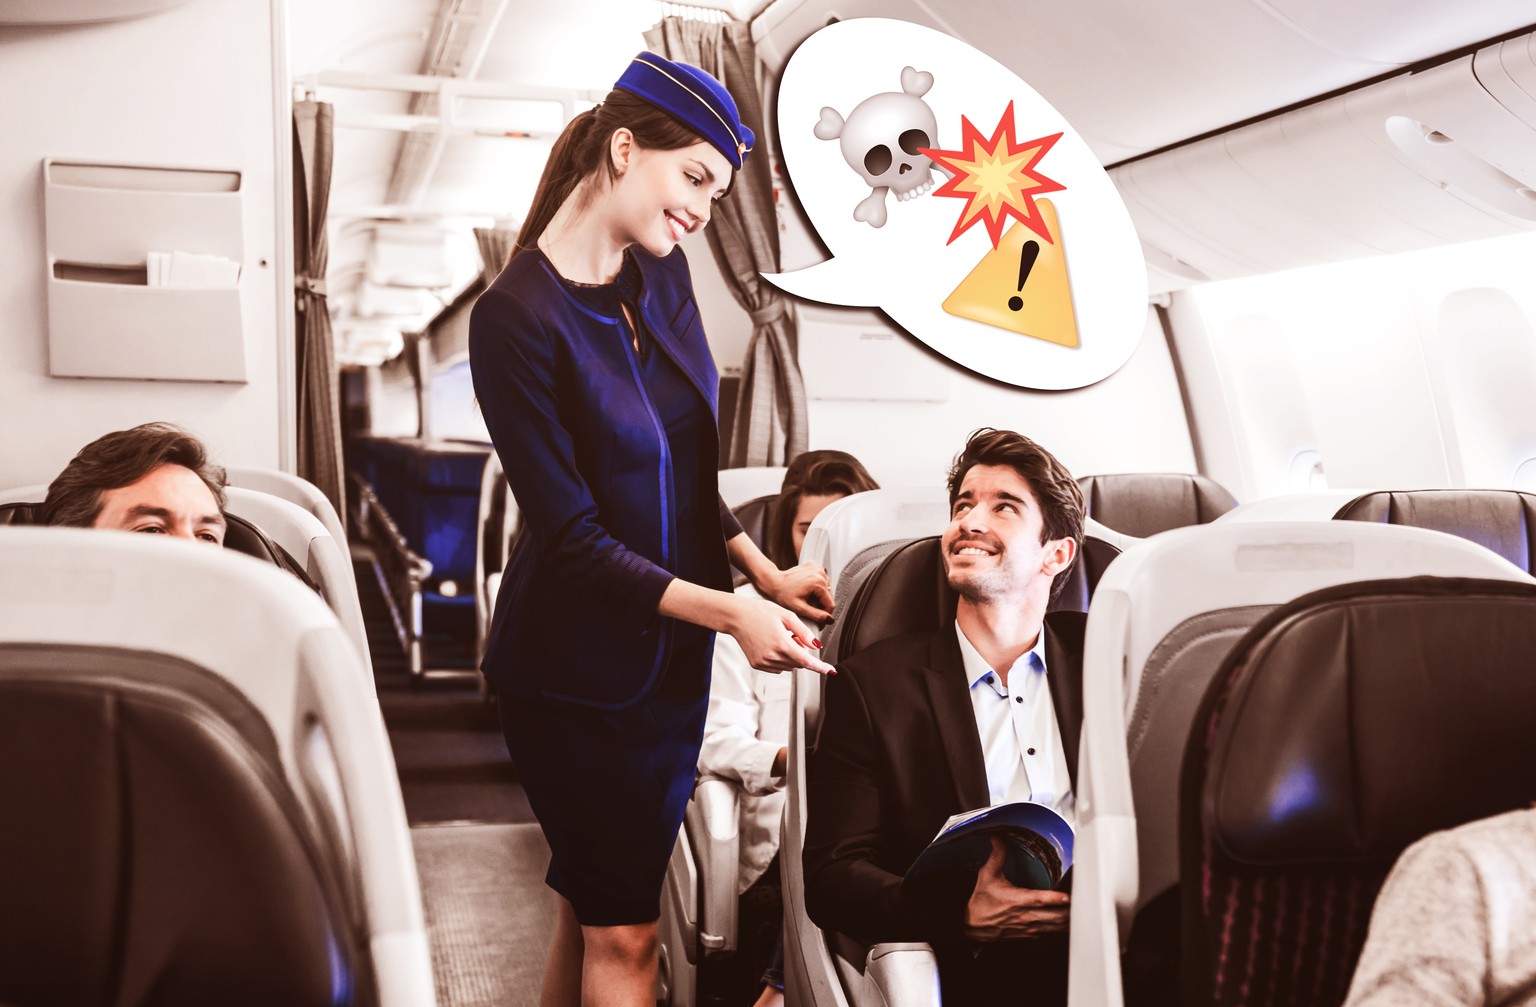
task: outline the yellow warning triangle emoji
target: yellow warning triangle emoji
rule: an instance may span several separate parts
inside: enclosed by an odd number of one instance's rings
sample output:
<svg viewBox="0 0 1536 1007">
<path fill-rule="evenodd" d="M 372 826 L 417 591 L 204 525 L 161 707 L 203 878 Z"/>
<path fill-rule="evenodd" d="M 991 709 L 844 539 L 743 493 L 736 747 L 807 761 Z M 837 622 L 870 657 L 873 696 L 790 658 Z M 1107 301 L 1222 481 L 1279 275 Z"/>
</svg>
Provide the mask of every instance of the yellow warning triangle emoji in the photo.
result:
<svg viewBox="0 0 1536 1007">
<path fill-rule="evenodd" d="M 1064 247 L 1059 223 L 1052 200 L 1041 198 L 1036 201 L 1053 241 L 1047 244 L 1021 223 L 1015 223 L 1003 236 L 998 247 L 989 252 L 944 301 L 941 307 L 948 313 L 1068 347 L 1079 345 Z"/>
</svg>

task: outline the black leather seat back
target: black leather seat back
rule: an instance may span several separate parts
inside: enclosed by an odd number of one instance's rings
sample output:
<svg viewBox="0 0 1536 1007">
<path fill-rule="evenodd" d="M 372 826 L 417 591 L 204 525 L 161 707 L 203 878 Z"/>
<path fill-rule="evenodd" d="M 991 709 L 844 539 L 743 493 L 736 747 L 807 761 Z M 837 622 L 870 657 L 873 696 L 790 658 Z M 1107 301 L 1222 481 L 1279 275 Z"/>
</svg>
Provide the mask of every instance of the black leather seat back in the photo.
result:
<svg viewBox="0 0 1536 1007">
<path fill-rule="evenodd" d="M 742 526 L 744 531 L 759 549 L 766 549 L 767 535 L 774 503 L 777 499 L 777 494 L 771 494 L 749 500 L 732 509 L 733 514 Z M 733 567 L 733 582 L 737 587 L 747 582 L 747 576 Z"/>
<path fill-rule="evenodd" d="M 41 503 L 16 502 L 0 504 L 0 526 L 7 525 L 42 525 Z"/>
<path fill-rule="evenodd" d="M 743 529 L 755 544 L 761 549 L 766 546 L 769 523 L 778 494 L 771 494 L 752 499 L 732 509 L 733 514 L 741 524 Z"/>
<path fill-rule="evenodd" d="M 348 885 L 313 842 L 278 761 L 277 743 L 261 714 L 225 680 L 191 664 L 161 655 L 83 647 L 70 650 L 21 644 L 0 648 L 0 809 L 0 1002 L 45 1007 L 93 1003 L 160 1007 L 366 1004 L 375 1002 L 366 946 L 347 920 Z"/>
<path fill-rule="evenodd" d="M 947 583 L 938 535 L 910 541 L 895 550 L 870 572 L 853 596 L 840 620 L 838 656 L 846 657 L 889 637 L 907 633 L 938 629 L 954 621 L 957 597 Z M 1078 558 L 1063 588 L 1049 606 L 1052 611 L 1087 611 L 1094 587 L 1111 561 L 1121 553 L 1117 546 L 1095 537 L 1085 537 Z"/>
<path fill-rule="evenodd" d="M 1413 491 L 1382 491 L 1365 494 L 1349 502 L 1334 515 L 1336 519 L 1407 525 L 1453 534 L 1484 546 L 1529 573 L 1536 573 L 1536 494 L 1509 490 L 1430 489 Z"/>
<path fill-rule="evenodd" d="M 1389 867 L 1404 848 L 1427 833 L 1529 805 L 1536 795 L 1536 585 L 1514 581 L 1422 577 L 1350 584 L 1315 592 L 1272 610 L 1239 641 L 1212 681 L 1191 729 L 1181 780 L 1181 877 L 1203 880 L 1182 886 L 1187 1003 L 1328 1005 L 1342 1002 L 1364 936 L 1371 904 Z"/>
<path fill-rule="evenodd" d="M 1230 492 L 1211 479 L 1199 475 L 1179 473 L 1129 473 L 1083 476 L 1077 480 L 1083 492 L 1088 516 L 1117 532 L 1134 537 L 1145 537 L 1175 528 L 1208 523 L 1235 507 L 1237 502 Z"/>
</svg>

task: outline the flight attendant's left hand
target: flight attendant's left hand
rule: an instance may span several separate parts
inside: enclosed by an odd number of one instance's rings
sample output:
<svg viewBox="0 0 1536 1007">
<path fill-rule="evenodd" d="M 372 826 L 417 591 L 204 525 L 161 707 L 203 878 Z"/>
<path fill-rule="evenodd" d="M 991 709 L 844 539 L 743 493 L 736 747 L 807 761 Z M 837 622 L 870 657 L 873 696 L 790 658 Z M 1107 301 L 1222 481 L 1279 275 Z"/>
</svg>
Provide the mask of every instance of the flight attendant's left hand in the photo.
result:
<svg viewBox="0 0 1536 1007">
<path fill-rule="evenodd" d="M 817 623 L 825 623 L 831 619 L 834 605 L 828 575 L 819 564 L 807 561 L 786 570 L 775 570 L 765 578 L 765 583 L 757 585 L 764 596 L 802 617 Z"/>
</svg>

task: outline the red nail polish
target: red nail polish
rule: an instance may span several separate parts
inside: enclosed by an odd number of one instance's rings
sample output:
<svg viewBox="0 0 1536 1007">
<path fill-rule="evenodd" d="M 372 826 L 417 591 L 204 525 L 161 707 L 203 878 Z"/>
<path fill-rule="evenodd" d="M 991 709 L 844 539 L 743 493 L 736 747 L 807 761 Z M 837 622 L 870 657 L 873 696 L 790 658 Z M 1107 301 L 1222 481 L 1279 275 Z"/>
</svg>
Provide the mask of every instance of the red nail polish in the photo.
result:
<svg viewBox="0 0 1536 1007">
<path fill-rule="evenodd" d="M 822 645 L 819 639 L 813 639 L 813 644 L 817 649 L 821 649 Z"/>
</svg>

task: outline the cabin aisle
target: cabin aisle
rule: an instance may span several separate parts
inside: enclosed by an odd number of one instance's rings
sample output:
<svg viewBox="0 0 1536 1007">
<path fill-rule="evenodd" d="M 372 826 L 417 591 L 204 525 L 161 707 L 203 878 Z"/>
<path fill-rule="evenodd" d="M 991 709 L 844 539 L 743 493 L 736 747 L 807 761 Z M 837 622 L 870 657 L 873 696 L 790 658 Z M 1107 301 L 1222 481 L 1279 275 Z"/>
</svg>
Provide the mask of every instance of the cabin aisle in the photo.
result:
<svg viewBox="0 0 1536 1007">
<path fill-rule="evenodd" d="M 480 699 L 475 679 L 431 680 L 413 689 L 366 548 L 354 545 L 354 560 L 380 702 L 399 774 L 414 846 L 430 940 L 439 1007 L 523 1007 L 537 1004 L 548 938 L 554 927 L 555 896 L 542 884 L 549 853 L 509 761 L 493 707 Z"/>
</svg>

